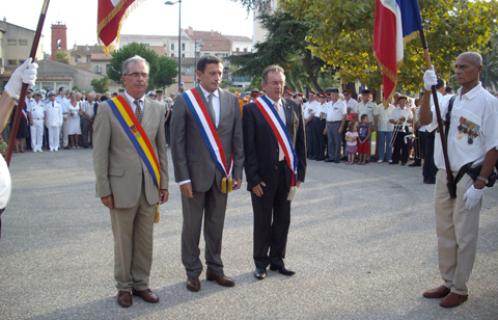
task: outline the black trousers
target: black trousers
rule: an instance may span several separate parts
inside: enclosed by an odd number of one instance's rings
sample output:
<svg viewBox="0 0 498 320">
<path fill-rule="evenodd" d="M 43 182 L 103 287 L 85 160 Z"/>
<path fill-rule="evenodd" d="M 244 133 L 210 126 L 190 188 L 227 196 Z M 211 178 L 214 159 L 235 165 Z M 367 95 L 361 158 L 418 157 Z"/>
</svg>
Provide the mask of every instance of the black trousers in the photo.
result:
<svg viewBox="0 0 498 320">
<path fill-rule="evenodd" d="M 401 159 L 401 161 L 405 165 L 408 160 L 408 150 L 409 152 L 408 144 L 404 144 L 404 137 L 408 134 L 404 131 L 400 130 L 396 135 L 396 137 L 394 140 L 393 146 L 392 161 L 394 163 L 398 163 Z"/>
<path fill-rule="evenodd" d="M 289 170 L 284 162 L 279 162 L 277 169 L 277 178 L 273 181 L 264 182 L 268 185 L 264 188 L 264 193 L 260 198 L 251 192 L 251 197 L 254 216 L 253 249 L 253 256 L 256 267 L 263 269 L 267 267 L 270 263 L 280 267 L 284 266 L 284 262 L 288 232 L 290 224 L 290 208 L 291 202 L 287 200 L 289 190 L 289 186 L 286 177 Z"/>
<path fill-rule="evenodd" d="M 431 132 L 420 132 L 419 130 L 419 134 L 421 141 L 421 147 L 423 154 L 424 161 L 423 166 L 423 175 L 424 181 L 435 182 L 436 175 L 437 171 L 434 161 L 434 149 L 435 135 L 435 131 Z"/>
<path fill-rule="evenodd" d="M 312 159 L 315 153 L 314 147 L 315 148 L 313 137 L 313 129 L 312 120 L 307 124 L 306 125 L 306 136 L 307 154 L 307 158 L 308 158 Z"/>
</svg>

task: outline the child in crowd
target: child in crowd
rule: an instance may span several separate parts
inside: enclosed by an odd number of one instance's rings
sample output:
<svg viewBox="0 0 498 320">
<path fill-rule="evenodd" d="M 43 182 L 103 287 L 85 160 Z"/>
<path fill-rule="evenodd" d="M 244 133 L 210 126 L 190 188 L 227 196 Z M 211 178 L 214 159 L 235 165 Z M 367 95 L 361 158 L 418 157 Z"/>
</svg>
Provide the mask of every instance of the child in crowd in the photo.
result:
<svg viewBox="0 0 498 320">
<path fill-rule="evenodd" d="M 348 129 L 345 135 L 346 145 L 346 153 L 349 161 L 346 163 L 351 165 L 354 164 L 355 155 L 357 150 L 357 145 L 358 133 L 356 127 L 356 123 L 357 122 L 353 121 L 349 123 Z"/>
<path fill-rule="evenodd" d="M 370 140 L 371 128 L 369 123 L 368 114 L 362 114 L 360 120 L 358 127 L 358 146 L 357 150 L 359 155 L 359 164 L 366 164 L 369 158 L 370 154 Z"/>
</svg>

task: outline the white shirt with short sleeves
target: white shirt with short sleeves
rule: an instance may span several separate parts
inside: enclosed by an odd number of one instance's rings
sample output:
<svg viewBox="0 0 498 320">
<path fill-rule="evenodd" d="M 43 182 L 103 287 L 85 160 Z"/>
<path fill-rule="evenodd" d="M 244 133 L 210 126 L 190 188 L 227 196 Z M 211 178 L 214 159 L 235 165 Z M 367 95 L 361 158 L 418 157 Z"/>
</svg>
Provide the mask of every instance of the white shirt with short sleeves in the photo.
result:
<svg viewBox="0 0 498 320">
<path fill-rule="evenodd" d="M 378 120 L 377 127 L 378 125 L 378 130 L 384 132 L 392 132 L 394 125 L 388 121 L 391 119 L 391 113 L 394 111 L 395 107 L 391 104 L 390 103 L 386 109 L 383 104 L 379 104 L 374 111 L 374 115 L 378 116 Z"/>
<path fill-rule="evenodd" d="M 359 107 L 359 103 L 355 99 L 351 98 L 347 101 L 345 99 L 345 101 L 347 108 L 347 112 L 351 112 L 358 113 Z"/>
<path fill-rule="evenodd" d="M 358 118 L 361 122 L 361 117 L 363 114 L 367 114 L 368 118 L 368 122 L 372 123 L 374 120 L 374 111 L 376 108 L 377 107 L 376 104 L 370 101 L 366 102 L 368 103 L 363 103 L 363 101 L 358 104 Z"/>
<path fill-rule="evenodd" d="M 398 108 L 400 107 L 395 107 L 393 111 L 391 112 L 390 119 L 393 120 L 397 121 L 402 118 L 405 118 L 405 121 L 400 125 L 404 126 L 402 127 L 407 126 L 409 120 L 412 120 L 413 118 L 412 112 L 405 106 L 404 109 Z"/>
<path fill-rule="evenodd" d="M 454 101 L 451 113 L 450 126 L 448 137 L 448 155 L 452 171 L 456 172 L 464 165 L 470 162 L 480 164 L 489 150 L 498 147 L 498 99 L 492 95 L 479 84 L 464 95 L 460 95 L 461 88 L 457 91 L 457 96 Z M 436 134 L 434 158 L 436 167 L 441 170 L 445 169 L 444 160 L 439 133 Z M 442 118 L 445 119 L 448 108 L 449 101 L 447 101 L 441 109 Z M 432 122 L 438 121 L 433 113 Z"/>
<path fill-rule="evenodd" d="M 324 111 L 326 114 L 326 121 L 329 122 L 341 121 L 347 113 L 347 106 L 345 102 L 341 100 L 337 100 L 336 102 L 330 101 L 326 106 Z"/>
</svg>

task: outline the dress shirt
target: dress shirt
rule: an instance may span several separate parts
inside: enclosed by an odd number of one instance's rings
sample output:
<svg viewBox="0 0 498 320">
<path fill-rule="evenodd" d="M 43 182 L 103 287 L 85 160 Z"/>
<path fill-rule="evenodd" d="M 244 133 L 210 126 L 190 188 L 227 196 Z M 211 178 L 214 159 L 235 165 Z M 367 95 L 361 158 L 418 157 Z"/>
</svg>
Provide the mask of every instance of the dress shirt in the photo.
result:
<svg viewBox="0 0 498 320">
<path fill-rule="evenodd" d="M 144 111 L 145 100 L 145 96 L 144 94 L 141 98 L 137 99 L 134 98 L 125 91 L 124 94 L 124 95 L 128 101 L 130 106 L 131 106 L 133 112 L 135 113 L 136 111 L 136 103 L 135 105 L 134 101 L 139 100 L 140 101 L 140 105 L 142 108 L 142 114 Z"/>
<path fill-rule="evenodd" d="M 337 100 L 336 102 L 330 101 L 325 105 L 324 111 L 326 114 L 326 121 L 329 122 L 342 121 L 344 117 L 347 113 L 347 106 L 345 102 L 341 100 Z"/>
</svg>

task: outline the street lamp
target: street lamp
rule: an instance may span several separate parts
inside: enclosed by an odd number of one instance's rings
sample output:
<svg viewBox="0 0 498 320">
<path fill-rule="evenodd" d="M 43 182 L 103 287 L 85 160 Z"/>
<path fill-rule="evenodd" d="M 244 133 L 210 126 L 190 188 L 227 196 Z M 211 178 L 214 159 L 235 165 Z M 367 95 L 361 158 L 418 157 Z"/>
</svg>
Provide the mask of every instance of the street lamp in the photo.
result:
<svg viewBox="0 0 498 320">
<path fill-rule="evenodd" d="M 203 47 L 202 40 L 201 42 L 197 42 L 197 39 L 194 39 L 194 85 L 198 84 L 197 83 L 196 72 L 197 58 L 197 54 L 199 53 L 198 49 L 200 49 Z"/>
<path fill-rule="evenodd" d="M 177 3 L 178 3 L 179 7 L 179 14 L 178 21 L 179 19 L 178 36 L 178 90 L 182 86 L 181 75 L 181 48 L 181 4 L 182 0 L 179 0 L 175 1 L 167 1 L 163 3 L 166 5 L 173 5 Z"/>
</svg>

